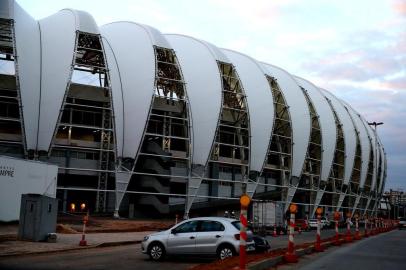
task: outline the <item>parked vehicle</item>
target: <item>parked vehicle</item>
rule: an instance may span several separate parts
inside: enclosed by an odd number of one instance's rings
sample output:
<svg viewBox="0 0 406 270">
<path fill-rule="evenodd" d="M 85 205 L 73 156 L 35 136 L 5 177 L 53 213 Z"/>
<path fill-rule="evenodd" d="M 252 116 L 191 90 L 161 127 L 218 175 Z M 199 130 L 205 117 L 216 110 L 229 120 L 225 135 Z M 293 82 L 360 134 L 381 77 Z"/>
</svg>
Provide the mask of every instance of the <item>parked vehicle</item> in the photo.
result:
<svg viewBox="0 0 406 270">
<path fill-rule="evenodd" d="M 400 218 L 398 225 L 399 230 L 404 229 L 402 228 L 406 228 L 406 218 Z"/>
<path fill-rule="evenodd" d="M 326 227 L 327 228 L 331 227 L 332 223 L 325 217 L 323 217 L 321 218 L 322 228 Z"/>
<path fill-rule="evenodd" d="M 263 237 L 258 235 L 254 235 L 253 238 L 255 245 L 255 252 L 261 253 L 262 252 L 266 252 L 270 250 L 271 248 L 270 244 L 269 244 L 268 240 Z"/>
<path fill-rule="evenodd" d="M 254 232 L 263 235 L 272 233 L 275 225 L 278 235 L 281 231 L 286 232 L 283 209 L 283 205 L 279 203 L 270 201 L 258 201 L 253 203 L 251 219 L 252 221 L 252 227 Z"/>
<path fill-rule="evenodd" d="M 299 226 L 302 231 L 307 231 L 311 229 L 309 225 L 309 221 L 306 219 L 296 219 L 295 222 L 295 229 L 296 231 L 299 230 Z"/>
<path fill-rule="evenodd" d="M 145 236 L 141 244 L 141 249 L 144 254 L 148 254 L 151 259 L 157 261 L 162 260 L 167 255 L 189 254 L 192 255 L 216 255 L 220 259 L 224 259 L 238 254 L 239 252 L 241 223 L 237 220 L 228 218 L 216 217 L 203 217 L 201 218 L 195 218 L 186 220 L 165 231 L 160 232 Z M 255 251 L 255 243 L 253 239 L 253 233 L 247 229 L 247 240 L 246 249 L 248 252 Z"/>
<path fill-rule="evenodd" d="M 309 219 L 309 227 L 312 229 L 317 229 L 317 219 Z M 321 223 L 321 227 L 319 228 L 323 229 L 323 225 L 324 226 L 322 222 Z"/>
</svg>

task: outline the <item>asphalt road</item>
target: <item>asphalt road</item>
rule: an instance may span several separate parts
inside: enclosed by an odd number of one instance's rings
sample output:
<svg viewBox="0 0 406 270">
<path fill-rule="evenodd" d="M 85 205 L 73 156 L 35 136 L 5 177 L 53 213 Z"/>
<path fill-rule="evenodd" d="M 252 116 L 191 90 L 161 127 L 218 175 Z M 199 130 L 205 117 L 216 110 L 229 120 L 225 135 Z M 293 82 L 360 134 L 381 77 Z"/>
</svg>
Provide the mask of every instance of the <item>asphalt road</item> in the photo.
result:
<svg viewBox="0 0 406 270">
<path fill-rule="evenodd" d="M 214 259 L 206 259 L 189 257 L 187 258 L 181 258 L 177 257 L 169 258 L 163 262 L 154 262 L 149 260 L 148 257 L 141 253 L 140 244 L 132 245 L 89 249 L 77 251 L 71 251 L 40 255 L 20 256 L 16 257 L 0 258 L 0 269 L 3 270 L 60 270 L 68 270 L 72 269 L 79 270 L 91 270 L 114 269 L 127 270 L 125 269 L 150 270 L 164 269 L 173 270 L 180 270 L 187 269 L 194 265 L 212 261 Z"/>
<path fill-rule="evenodd" d="M 194 265 L 210 262 L 214 260 L 213 258 L 185 257 L 172 257 L 168 258 L 163 262 L 154 262 L 149 260 L 147 256 L 141 253 L 140 244 L 120 246 L 101 248 L 87 249 L 76 251 L 70 251 L 40 255 L 31 255 L 14 257 L 0 258 L 0 269 L 19 270 L 62 270 L 79 269 L 88 270 L 117 269 L 124 270 L 129 269 L 146 270 L 167 269 L 180 270 L 187 269 Z M 267 237 L 270 241 L 272 249 L 286 247 L 288 242 L 286 234 L 285 236 L 279 236 L 275 238 L 270 236 Z M 297 244 L 314 241 L 316 231 L 303 232 L 303 233 L 294 237 Z M 322 238 L 326 238 L 334 235 L 334 230 L 322 230 Z"/>
<path fill-rule="evenodd" d="M 298 264 L 279 266 L 277 270 L 288 270 L 292 269 L 309 270 L 327 269 L 330 270 L 357 270 L 364 269 L 373 270 L 406 269 L 406 230 L 396 230 L 391 232 L 368 238 L 350 245 L 346 245 L 341 247 L 329 248 L 327 252 L 316 254 L 308 255 L 300 259 Z"/>
</svg>

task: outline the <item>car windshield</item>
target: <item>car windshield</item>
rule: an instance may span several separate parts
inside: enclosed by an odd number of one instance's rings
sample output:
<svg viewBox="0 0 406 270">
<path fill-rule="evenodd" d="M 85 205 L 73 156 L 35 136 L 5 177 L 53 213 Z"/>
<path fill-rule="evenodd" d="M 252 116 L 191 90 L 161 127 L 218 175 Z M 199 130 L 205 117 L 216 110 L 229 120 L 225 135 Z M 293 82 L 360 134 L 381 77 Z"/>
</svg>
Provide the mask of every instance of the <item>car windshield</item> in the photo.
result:
<svg viewBox="0 0 406 270">
<path fill-rule="evenodd" d="M 406 221 L 406 218 L 400 218 L 400 221 Z"/>
</svg>

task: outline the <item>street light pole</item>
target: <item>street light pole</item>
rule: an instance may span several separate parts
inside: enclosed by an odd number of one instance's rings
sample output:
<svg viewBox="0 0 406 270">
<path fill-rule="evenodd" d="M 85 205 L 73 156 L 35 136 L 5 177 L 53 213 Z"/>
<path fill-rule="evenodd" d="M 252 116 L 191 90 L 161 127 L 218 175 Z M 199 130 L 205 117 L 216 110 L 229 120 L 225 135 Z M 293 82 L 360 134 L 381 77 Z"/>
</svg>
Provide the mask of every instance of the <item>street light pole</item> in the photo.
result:
<svg viewBox="0 0 406 270">
<path fill-rule="evenodd" d="M 375 162 L 376 174 L 378 171 L 378 154 L 377 156 L 378 151 L 378 147 L 377 132 L 377 126 L 382 125 L 383 125 L 383 122 L 377 122 L 373 121 L 375 122 L 368 122 L 368 125 L 373 126 L 374 126 L 375 144 L 375 156 L 376 164 Z M 376 202 L 377 198 L 377 195 L 375 198 L 375 206 L 374 208 L 376 207 L 378 203 Z M 377 209 L 373 209 L 373 211 L 375 210 L 375 214 L 374 212 L 375 218 L 377 215 L 376 210 Z M 378 177 L 378 175 L 375 176 Z"/>
</svg>

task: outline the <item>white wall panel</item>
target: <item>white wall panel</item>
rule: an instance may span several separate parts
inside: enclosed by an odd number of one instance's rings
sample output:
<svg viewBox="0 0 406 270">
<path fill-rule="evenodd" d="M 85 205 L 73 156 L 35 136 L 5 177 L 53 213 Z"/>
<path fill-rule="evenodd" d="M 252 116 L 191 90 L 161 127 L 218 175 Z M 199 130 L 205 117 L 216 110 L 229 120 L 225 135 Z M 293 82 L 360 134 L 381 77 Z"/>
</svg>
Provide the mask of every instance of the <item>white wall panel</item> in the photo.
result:
<svg viewBox="0 0 406 270">
<path fill-rule="evenodd" d="M 192 164 L 205 166 L 208 160 L 215 137 L 219 117 L 221 108 L 222 96 L 222 88 L 221 77 L 217 62 L 217 57 L 206 43 L 194 38 L 180 35 L 165 35 L 176 52 L 186 85 L 186 89 L 189 100 L 192 119 L 193 131 L 193 157 Z"/>
<path fill-rule="evenodd" d="M 345 161 L 344 180 L 344 184 L 348 184 L 351 178 L 354 162 L 356 147 L 356 139 L 355 128 L 352 122 L 351 118 L 349 114 L 339 99 L 329 92 L 323 89 L 322 88 L 322 92 L 331 102 L 333 107 L 336 112 L 339 119 L 342 125 L 343 132 L 345 144 Z"/>
<path fill-rule="evenodd" d="M 18 220 L 20 216 L 21 195 L 29 193 L 45 195 L 54 198 L 56 197 L 56 191 L 58 167 L 50 164 L 39 162 L 1 156 L 0 157 L 0 167 L 2 171 L 0 178 L 1 187 L 0 192 L 0 221 L 11 221 Z"/>
<path fill-rule="evenodd" d="M 267 159 L 268 146 L 272 137 L 272 131 L 274 119 L 274 107 L 272 94 L 272 90 L 268 81 L 265 76 L 265 72 L 262 66 L 260 66 L 258 62 L 250 57 L 234 51 L 222 49 L 222 50 L 234 65 L 243 86 L 247 99 L 249 112 L 250 128 L 251 141 L 250 139 L 250 170 L 254 171 L 261 172 L 264 164 Z"/>
<path fill-rule="evenodd" d="M 312 102 L 319 117 L 319 121 L 321 130 L 322 138 L 322 156 L 321 171 L 320 176 L 322 181 L 327 181 L 330 174 L 330 172 L 334 158 L 335 151 L 336 145 L 336 138 L 337 130 L 334 115 L 329 104 L 318 88 L 310 82 L 304 79 L 295 76 L 297 83 L 306 90 L 308 95 Z"/>
<path fill-rule="evenodd" d="M 283 69 L 267 64 L 262 64 L 269 74 L 267 75 L 274 77 L 277 81 L 282 91 L 287 104 L 289 107 L 289 111 L 292 124 L 292 137 L 293 141 L 292 158 L 292 176 L 300 177 L 302 172 L 304 162 L 306 155 L 309 142 L 311 127 L 310 113 L 306 99 L 302 91 L 293 77 L 293 76 Z"/>
</svg>

